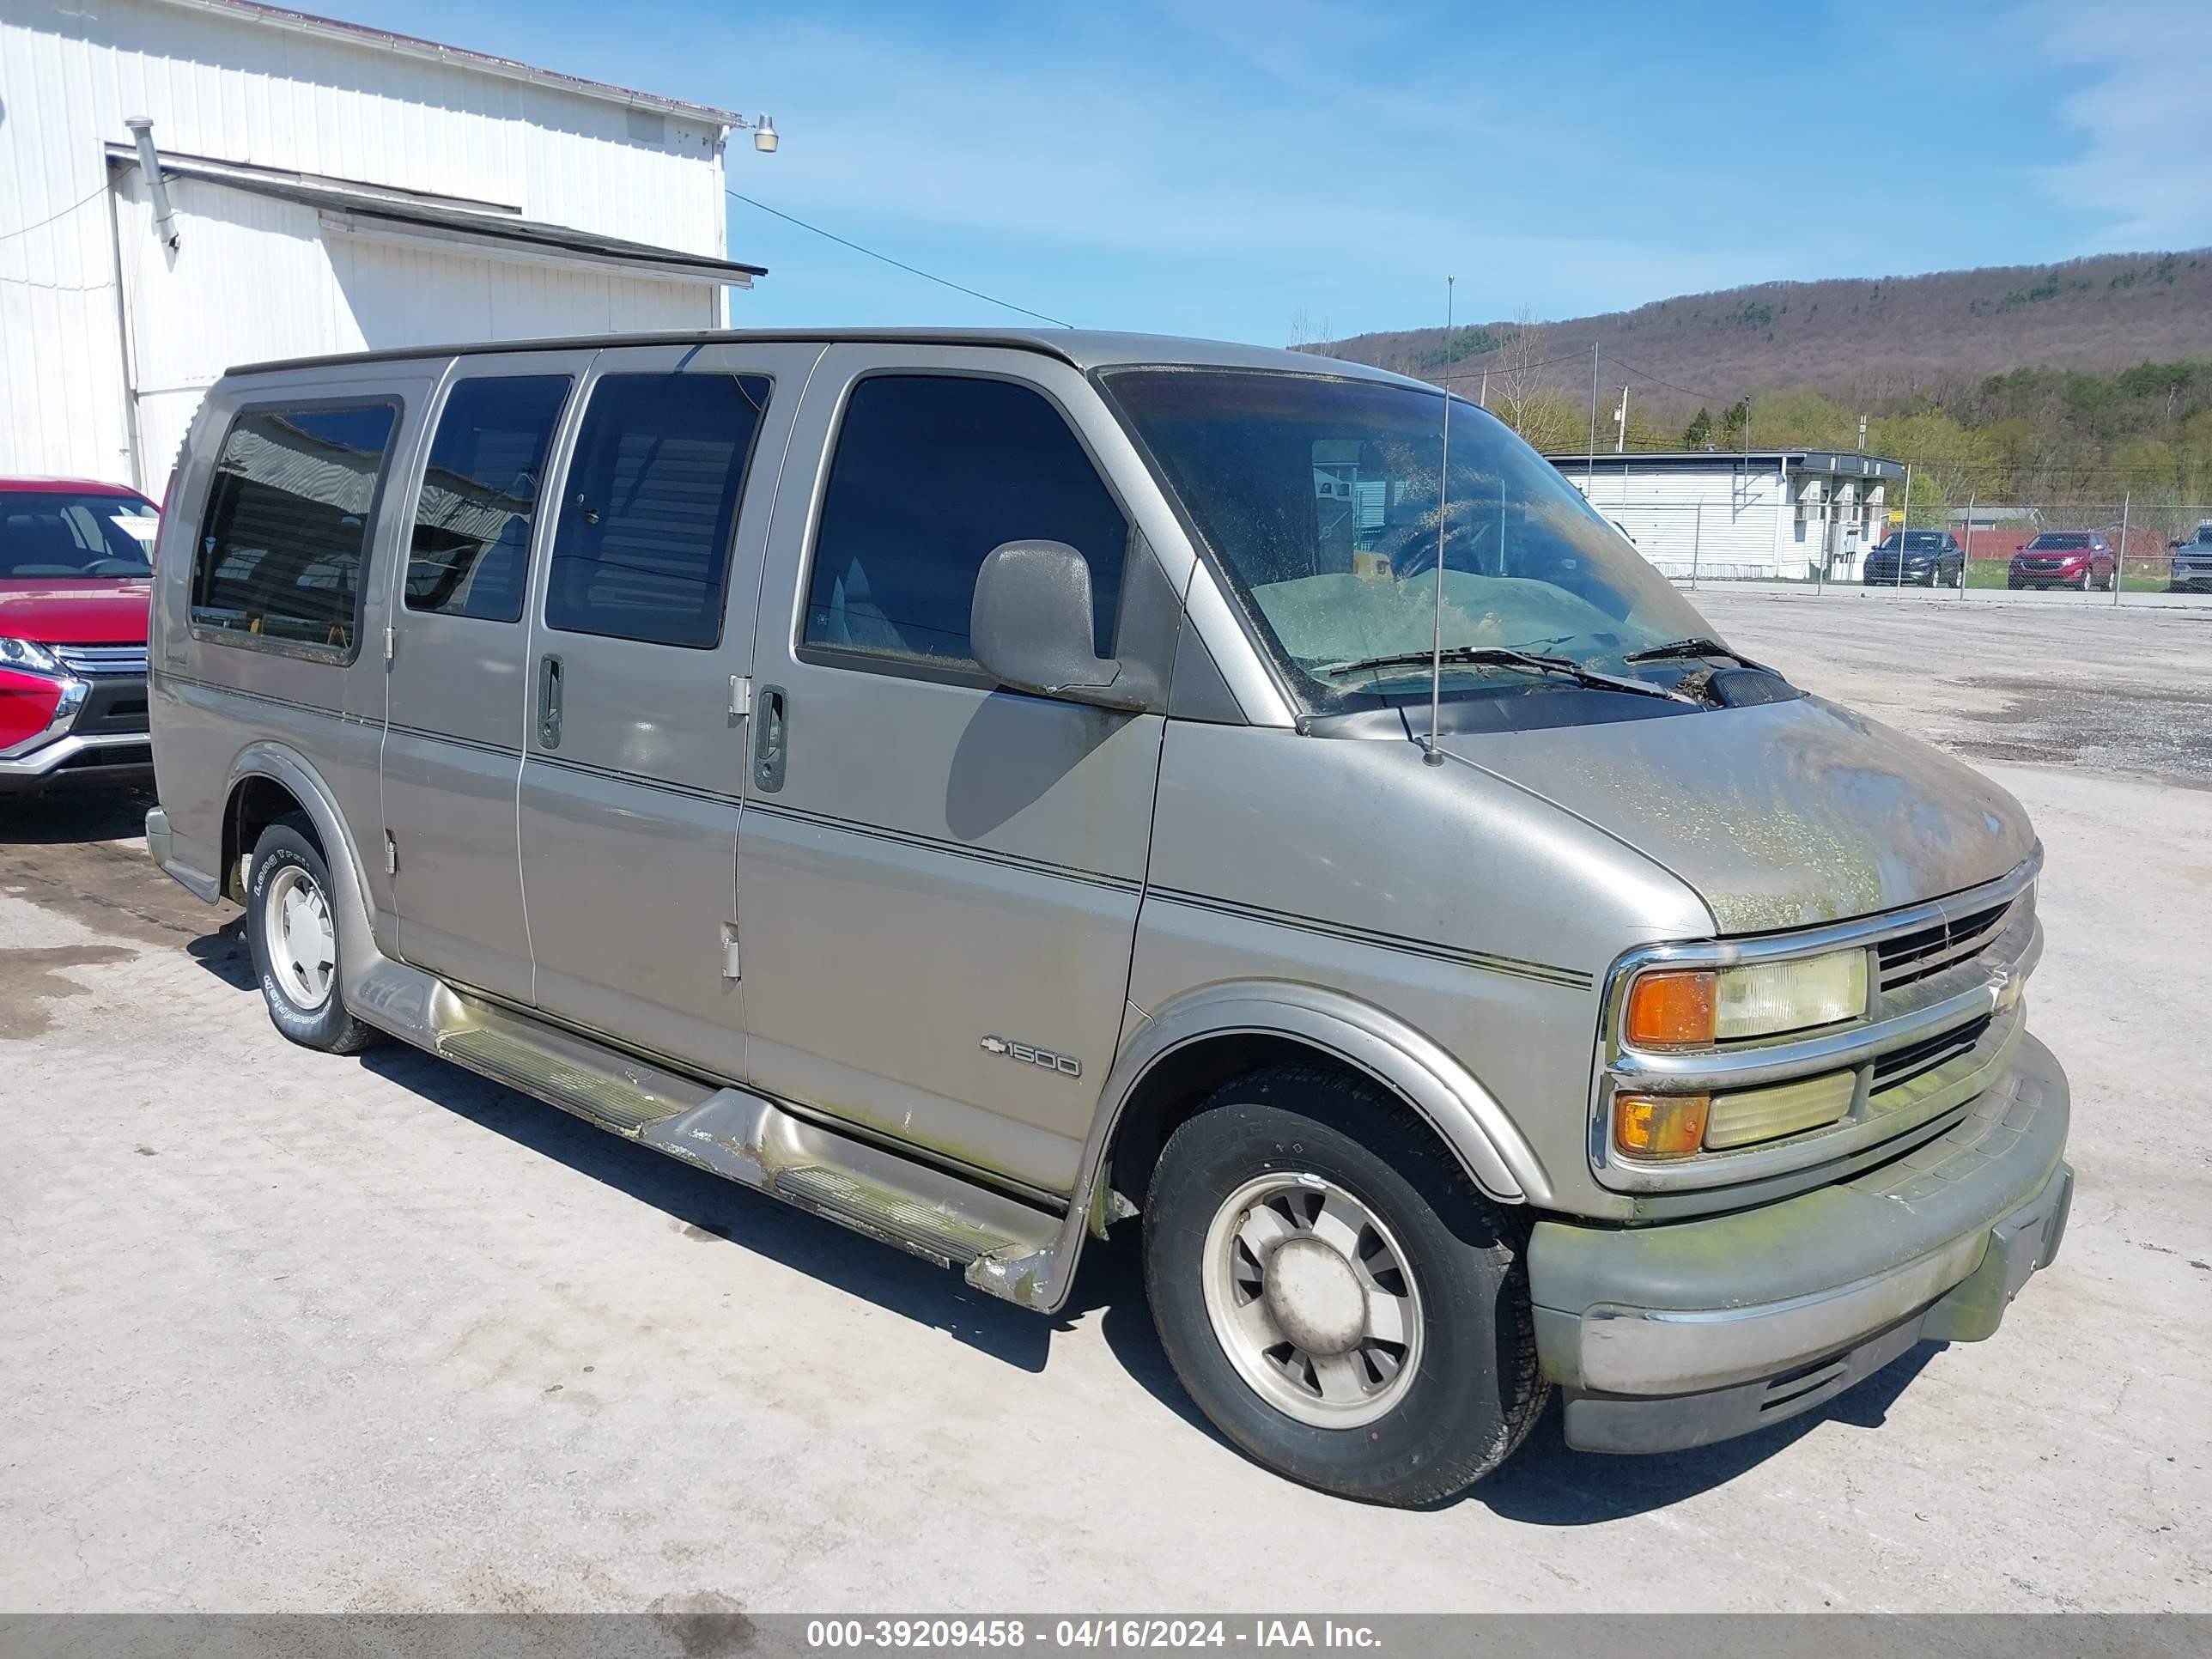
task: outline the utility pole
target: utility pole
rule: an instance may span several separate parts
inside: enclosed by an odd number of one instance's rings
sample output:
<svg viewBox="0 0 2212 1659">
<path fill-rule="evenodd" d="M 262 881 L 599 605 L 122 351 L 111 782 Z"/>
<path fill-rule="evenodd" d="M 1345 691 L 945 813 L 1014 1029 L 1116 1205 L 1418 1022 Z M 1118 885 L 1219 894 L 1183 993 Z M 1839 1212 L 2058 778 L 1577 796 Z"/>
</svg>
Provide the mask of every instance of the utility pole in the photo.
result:
<svg viewBox="0 0 2212 1659">
<path fill-rule="evenodd" d="M 1630 387 L 1625 384 L 1620 404 L 1614 416 L 1617 427 L 1616 454 L 1625 453 L 1626 423 Z"/>
<path fill-rule="evenodd" d="M 2124 577 L 2131 505 L 2131 490 L 2124 493 L 2123 517 L 2112 579 L 2112 605 L 2118 605 Z"/>
<path fill-rule="evenodd" d="M 1912 470 L 1909 461 L 1905 471 L 1903 501 L 1895 561 L 1895 586 L 1901 589 L 1905 556 L 1907 543 Z"/>
<path fill-rule="evenodd" d="M 1488 370 L 1486 367 L 1482 373 L 1479 398 L 1479 406 L 1486 410 L 1486 395 L 1488 374 Z"/>
<path fill-rule="evenodd" d="M 1594 338 L 1592 349 L 1592 371 L 1589 434 L 1589 447 L 1586 465 L 1586 497 L 1594 497 L 1594 480 L 1599 374 L 1599 346 Z"/>
<path fill-rule="evenodd" d="M 1972 544 L 1978 492 L 1971 492 L 1965 529 L 1965 541 L 1958 587 L 1963 603 L 1972 562 Z"/>
</svg>

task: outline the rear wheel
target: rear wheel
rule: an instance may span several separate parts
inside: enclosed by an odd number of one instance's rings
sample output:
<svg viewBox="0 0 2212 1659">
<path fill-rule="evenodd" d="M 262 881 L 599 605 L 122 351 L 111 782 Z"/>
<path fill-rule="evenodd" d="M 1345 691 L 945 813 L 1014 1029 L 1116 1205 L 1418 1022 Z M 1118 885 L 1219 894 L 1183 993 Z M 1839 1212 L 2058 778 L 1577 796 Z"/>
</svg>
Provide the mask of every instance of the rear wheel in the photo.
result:
<svg viewBox="0 0 2212 1659">
<path fill-rule="evenodd" d="M 1529 1432 L 1549 1392 L 1538 1370 L 1525 1266 L 1526 1225 L 1486 1201 L 1423 1124 L 1374 1086 L 1315 1067 L 1285 1066 L 1258 1071 L 1221 1089 L 1167 1141 L 1145 1206 L 1146 1284 L 1164 1349 L 1188 1393 L 1222 1434 L 1266 1468 L 1325 1491 L 1370 1502 L 1412 1506 L 1453 1495 L 1497 1468 Z"/>
<path fill-rule="evenodd" d="M 345 1009 L 338 986 L 338 927 L 328 866 L 306 820 L 290 816 L 268 826 L 255 846 L 248 888 L 246 927 L 254 965 L 273 1024 L 292 1042 L 325 1052 L 353 1053 L 368 1045 L 375 1032 Z"/>
</svg>

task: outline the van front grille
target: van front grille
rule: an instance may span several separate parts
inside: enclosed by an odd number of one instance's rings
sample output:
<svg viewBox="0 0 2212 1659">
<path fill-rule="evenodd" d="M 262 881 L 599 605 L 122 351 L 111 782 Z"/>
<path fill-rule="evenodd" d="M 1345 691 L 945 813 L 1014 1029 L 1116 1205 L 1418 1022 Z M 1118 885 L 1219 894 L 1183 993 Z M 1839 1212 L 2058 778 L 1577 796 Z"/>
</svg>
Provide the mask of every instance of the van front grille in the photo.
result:
<svg viewBox="0 0 2212 1659">
<path fill-rule="evenodd" d="M 1881 941 L 1878 947 L 1881 988 L 1889 991 L 1917 981 L 1978 953 L 2002 931 L 2013 907 L 2008 902 Z"/>
<path fill-rule="evenodd" d="M 1991 1024 L 1991 1016 L 1988 1015 L 1883 1055 L 1874 1064 L 1869 1084 L 1870 1095 L 1899 1085 L 1972 1050 Z"/>
</svg>

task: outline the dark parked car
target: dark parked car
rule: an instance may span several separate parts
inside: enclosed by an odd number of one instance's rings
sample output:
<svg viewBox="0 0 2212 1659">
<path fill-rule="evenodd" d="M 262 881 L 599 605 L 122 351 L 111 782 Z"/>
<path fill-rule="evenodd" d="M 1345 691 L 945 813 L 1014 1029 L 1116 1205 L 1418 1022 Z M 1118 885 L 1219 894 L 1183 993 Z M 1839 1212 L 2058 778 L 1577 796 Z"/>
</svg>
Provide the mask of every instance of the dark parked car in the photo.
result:
<svg viewBox="0 0 2212 1659">
<path fill-rule="evenodd" d="M 2212 587 L 2212 520 L 2199 525 L 2193 538 L 2171 543 L 2170 585 L 2172 591 L 2187 591 Z"/>
<path fill-rule="evenodd" d="M 2110 544 L 2101 533 L 2087 532 L 2056 532 L 2039 534 L 2011 559 L 2007 584 L 2012 589 L 2058 587 L 2110 590 L 2117 580 L 2117 563 Z"/>
<path fill-rule="evenodd" d="M 1951 533 L 1925 531 L 1889 534 L 1868 552 L 1863 567 L 1863 581 L 1869 586 L 1907 584 L 1958 587 L 1963 584 L 1966 561 L 1964 550 Z"/>
</svg>

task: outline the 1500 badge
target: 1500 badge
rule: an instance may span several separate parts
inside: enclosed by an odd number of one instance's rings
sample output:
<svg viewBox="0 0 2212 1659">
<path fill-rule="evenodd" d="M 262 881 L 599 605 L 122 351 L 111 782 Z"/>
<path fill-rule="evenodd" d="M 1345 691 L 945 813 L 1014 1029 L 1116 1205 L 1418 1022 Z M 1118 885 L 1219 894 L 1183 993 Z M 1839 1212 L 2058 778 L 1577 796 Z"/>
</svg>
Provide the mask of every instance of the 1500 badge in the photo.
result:
<svg viewBox="0 0 2212 1659">
<path fill-rule="evenodd" d="M 994 1036 L 984 1036 L 980 1045 L 986 1053 L 1006 1057 L 1073 1078 L 1079 1078 L 1082 1073 L 1081 1062 L 1074 1057 Z"/>
</svg>

